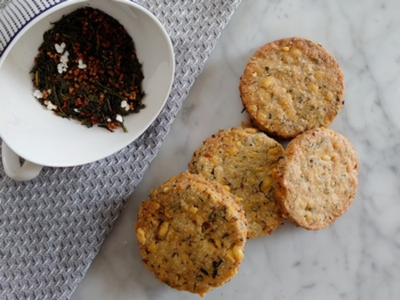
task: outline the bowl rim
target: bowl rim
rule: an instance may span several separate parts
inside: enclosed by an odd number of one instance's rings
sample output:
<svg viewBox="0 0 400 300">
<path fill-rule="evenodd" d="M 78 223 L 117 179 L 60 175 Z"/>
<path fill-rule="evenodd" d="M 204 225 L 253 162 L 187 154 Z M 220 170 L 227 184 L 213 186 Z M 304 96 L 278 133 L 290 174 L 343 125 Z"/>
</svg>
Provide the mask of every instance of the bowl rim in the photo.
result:
<svg viewBox="0 0 400 300">
<path fill-rule="evenodd" d="M 68 6 L 78 3 L 88 2 L 90 0 L 61 0 L 62 2 L 52 4 L 48 7 L 46 7 L 42 10 L 27 19 L 25 23 L 21 24 L 21 27 L 17 28 L 17 29 L 13 34 L 9 33 L 8 37 L 11 38 L 6 43 L 4 47 L 0 53 L 0 68 L 2 63 L 15 44 L 20 38 L 23 34 L 38 22 L 42 19 L 56 11 Z"/>
</svg>

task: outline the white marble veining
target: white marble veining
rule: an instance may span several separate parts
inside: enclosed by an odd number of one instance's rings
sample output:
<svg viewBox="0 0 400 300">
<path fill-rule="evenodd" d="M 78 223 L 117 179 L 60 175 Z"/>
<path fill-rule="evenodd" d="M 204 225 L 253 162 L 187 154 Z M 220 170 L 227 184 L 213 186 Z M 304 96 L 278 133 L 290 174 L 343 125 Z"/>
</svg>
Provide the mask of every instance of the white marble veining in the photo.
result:
<svg viewBox="0 0 400 300">
<path fill-rule="evenodd" d="M 271 235 L 247 241 L 245 257 L 237 275 L 229 283 L 208 293 L 205 299 L 400 299 L 400 73 L 400 0 L 349 1 L 345 0 L 320 1 L 312 0 L 293 1 L 287 0 L 243 1 L 223 32 L 202 73 L 195 83 L 157 156 L 143 178 L 83 280 L 73 295 L 72 300 L 109 299 L 200 299 L 197 295 L 176 291 L 157 281 L 141 262 L 134 230 L 137 211 L 141 201 L 146 199 L 150 190 L 169 178 L 185 170 L 193 152 L 205 138 L 221 129 L 239 125 L 248 116 L 243 112 L 238 90 L 238 83 L 248 58 L 264 43 L 283 37 L 300 36 L 319 42 L 335 56 L 344 70 L 346 87 L 345 106 L 330 127 L 349 138 L 358 151 L 360 163 L 359 192 L 349 211 L 329 228 L 315 232 L 298 228 L 287 222 Z"/>
</svg>

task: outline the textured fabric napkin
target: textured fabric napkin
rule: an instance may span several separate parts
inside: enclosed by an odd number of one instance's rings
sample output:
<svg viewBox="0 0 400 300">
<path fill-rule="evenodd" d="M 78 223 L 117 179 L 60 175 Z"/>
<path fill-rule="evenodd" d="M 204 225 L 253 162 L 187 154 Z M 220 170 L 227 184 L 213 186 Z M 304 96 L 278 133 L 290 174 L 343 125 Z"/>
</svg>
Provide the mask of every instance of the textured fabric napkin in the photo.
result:
<svg viewBox="0 0 400 300">
<path fill-rule="evenodd" d="M 148 130 L 137 140 L 113 156 L 87 165 L 70 168 L 44 168 L 39 177 L 29 182 L 16 182 L 6 177 L 0 166 L 0 299 L 68 299 L 84 275 L 130 195 L 142 178 L 149 164 L 155 156 L 192 85 L 202 69 L 222 30 L 242 0 L 138 0 L 137 2 L 152 12 L 162 23 L 170 35 L 176 56 L 176 76 L 170 96 L 161 114 Z M 13 37 L 29 20 L 51 7 L 66 0 L 0 0 L 0 56 Z"/>
</svg>

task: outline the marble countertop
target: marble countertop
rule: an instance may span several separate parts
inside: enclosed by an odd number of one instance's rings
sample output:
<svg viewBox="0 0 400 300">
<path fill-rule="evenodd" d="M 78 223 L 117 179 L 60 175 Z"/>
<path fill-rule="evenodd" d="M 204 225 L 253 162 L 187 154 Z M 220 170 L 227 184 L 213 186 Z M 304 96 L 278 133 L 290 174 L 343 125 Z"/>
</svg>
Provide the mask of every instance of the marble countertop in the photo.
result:
<svg viewBox="0 0 400 300">
<path fill-rule="evenodd" d="M 228 283 L 208 293 L 205 299 L 400 299 L 400 103 L 399 99 L 400 81 L 400 2 L 396 0 L 379 0 L 359 1 L 271 0 L 267 1 L 243 1 L 224 30 L 203 71 L 196 81 L 157 156 L 150 166 L 88 271 L 86 276 L 72 296 L 72 300 L 109 299 L 199 299 L 199 296 L 173 290 L 153 277 L 141 261 L 134 229 L 138 208 L 142 200 L 146 200 L 150 190 L 173 176 L 185 170 L 193 152 L 206 138 L 219 130 L 239 125 L 248 118 L 242 107 L 238 90 L 239 79 L 249 58 L 257 48 L 266 43 L 283 37 L 300 36 L 320 43 L 337 58 L 345 74 L 345 106 L 330 127 L 348 137 L 358 151 L 360 163 L 359 188 L 356 199 L 346 214 L 328 228 L 314 232 L 298 228 L 287 221 L 271 235 L 250 240 L 246 243 L 244 260 L 237 275 Z"/>
</svg>

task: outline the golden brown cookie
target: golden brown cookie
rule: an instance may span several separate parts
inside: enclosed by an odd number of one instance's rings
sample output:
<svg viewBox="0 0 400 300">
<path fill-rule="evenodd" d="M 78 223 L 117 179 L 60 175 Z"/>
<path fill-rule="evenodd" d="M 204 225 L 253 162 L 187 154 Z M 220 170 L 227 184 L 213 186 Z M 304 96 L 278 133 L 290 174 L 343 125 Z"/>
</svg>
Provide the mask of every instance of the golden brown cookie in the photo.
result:
<svg viewBox="0 0 400 300">
<path fill-rule="evenodd" d="M 150 199 L 141 204 L 136 225 L 136 232 L 142 257 L 147 268 L 161 281 L 174 288 L 204 295 L 208 291 L 223 284 L 236 274 L 244 255 L 244 249 L 247 233 L 246 219 L 242 210 L 228 189 L 216 182 L 211 182 L 198 175 L 186 172 L 172 178 L 151 192 Z"/>
<path fill-rule="evenodd" d="M 309 129 L 329 125 L 337 115 L 344 103 L 344 75 L 338 63 L 332 55 L 320 45 L 305 39 L 295 37 L 282 39 L 267 44 L 261 47 L 249 60 L 240 81 L 239 89 L 242 102 L 255 125 L 272 136 L 276 136 L 284 138 L 291 138 Z"/>
<path fill-rule="evenodd" d="M 215 180 L 229 187 L 231 192 L 235 195 L 243 199 L 242 206 L 245 212 L 248 223 L 248 238 L 252 238 L 271 233 L 282 223 L 283 219 L 279 210 L 275 197 L 275 185 L 273 181 L 271 173 L 281 155 L 283 155 L 284 149 L 280 144 L 262 132 L 254 128 L 238 127 L 220 131 L 204 141 L 203 145 L 196 150 L 189 165 L 189 170 L 193 173 L 197 173 L 202 175 L 209 180 Z"/>
<path fill-rule="evenodd" d="M 327 128 L 318 128 L 307 131 L 293 139 L 289 144 L 282 159 L 278 163 L 274 175 L 276 182 L 276 196 L 283 215 L 297 225 L 310 230 L 318 230 L 328 226 L 345 213 L 355 197 L 358 186 L 358 158 L 354 148 L 347 138 Z"/>
</svg>

